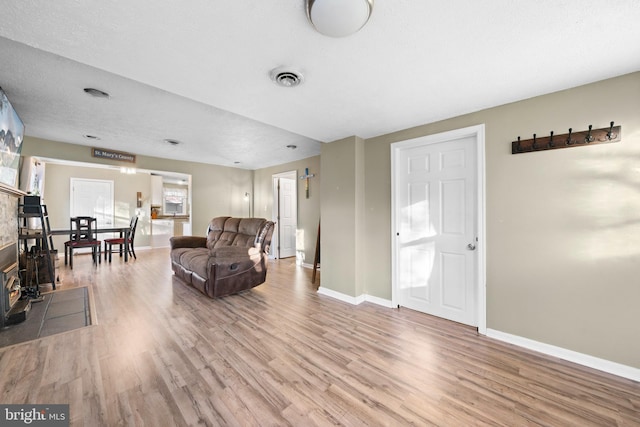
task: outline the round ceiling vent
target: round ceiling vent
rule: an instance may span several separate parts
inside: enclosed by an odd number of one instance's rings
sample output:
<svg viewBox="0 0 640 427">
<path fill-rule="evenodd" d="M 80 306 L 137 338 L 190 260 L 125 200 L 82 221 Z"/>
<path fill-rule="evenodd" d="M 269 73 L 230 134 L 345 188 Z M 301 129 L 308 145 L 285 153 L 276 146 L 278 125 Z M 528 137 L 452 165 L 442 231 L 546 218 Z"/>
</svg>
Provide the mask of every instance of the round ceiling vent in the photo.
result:
<svg viewBox="0 0 640 427">
<path fill-rule="evenodd" d="M 285 87 L 293 87 L 297 86 L 303 82 L 303 76 L 298 72 L 281 68 L 278 68 L 271 71 L 270 75 L 272 80 L 279 85 Z"/>
</svg>

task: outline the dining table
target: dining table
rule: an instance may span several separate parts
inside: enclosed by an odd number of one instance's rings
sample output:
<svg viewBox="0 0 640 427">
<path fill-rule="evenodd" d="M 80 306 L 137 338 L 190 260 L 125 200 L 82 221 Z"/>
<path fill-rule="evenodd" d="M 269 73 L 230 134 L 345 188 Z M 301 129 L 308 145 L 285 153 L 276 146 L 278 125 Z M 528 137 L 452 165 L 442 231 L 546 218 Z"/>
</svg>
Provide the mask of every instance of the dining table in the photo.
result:
<svg viewBox="0 0 640 427">
<path fill-rule="evenodd" d="M 118 233 L 120 238 L 124 238 L 124 261 L 128 263 L 129 253 L 129 249 L 128 245 L 130 230 L 130 226 L 124 226 L 122 227 L 100 227 L 94 230 L 96 234 L 113 233 Z M 52 235 L 65 235 L 70 236 L 73 231 L 69 229 L 52 229 L 51 232 Z"/>
</svg>

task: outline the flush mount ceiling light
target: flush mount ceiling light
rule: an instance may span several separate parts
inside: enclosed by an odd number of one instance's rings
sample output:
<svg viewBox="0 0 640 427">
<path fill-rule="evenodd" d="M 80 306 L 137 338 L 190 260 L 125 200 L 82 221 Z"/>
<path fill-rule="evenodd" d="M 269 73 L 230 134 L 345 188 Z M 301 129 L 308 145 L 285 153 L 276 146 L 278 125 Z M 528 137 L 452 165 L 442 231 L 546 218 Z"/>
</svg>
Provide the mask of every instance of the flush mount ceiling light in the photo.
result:
<svg viewBox="0 0 640 427">
<path fill-rule="evenodd" d="M 371 14 L 374 0 L 307 0 L 307 14 L 310 21 L 317 31 L 325 35 L 333 37 L 344 37 L 353 34 L 362 28 L 367 22 Z"/>
<path fill-rule="evenodd" d="M 84 92 L 94 97 L 103 98 L 109 98 L 110 96 L 108 93 L 98 89 L 92 88 L 83 88 Z"/>
<path fill-rule="evenodd" d="M 277 84 L 284 87 L 293 87 L 297 86 L 301 84 L 303 80 L 303 76 L 299 72 L 284 68 L 280 67 L 275 69 L 270 72 L 270 76 L 273 81 Z"/>
</svg>

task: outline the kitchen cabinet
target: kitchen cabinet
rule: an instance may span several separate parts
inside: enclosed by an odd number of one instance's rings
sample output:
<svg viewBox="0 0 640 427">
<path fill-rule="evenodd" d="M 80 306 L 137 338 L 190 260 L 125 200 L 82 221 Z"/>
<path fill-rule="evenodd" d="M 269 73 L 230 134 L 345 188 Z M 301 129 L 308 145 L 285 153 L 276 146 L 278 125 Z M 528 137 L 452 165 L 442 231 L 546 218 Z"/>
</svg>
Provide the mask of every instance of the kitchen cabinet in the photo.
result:
<svg viewBox="0 0 640 427">
<path fill-rule="evenodd" d="M 183 220 L 179 219 L 175 219 L 174 221 L 174 225 L 173 232 L 174 236 L 182 236 L 183 234 L 183 224 L 186 222 Z"/>
<path fill-rule="evenodd" d="M 191 225 L 190 221 L 188 217 L 184 217 L 176 216 L 174 219 L 174 227 L 173 231 L 175 236 L 191 236 Z"/>
</svg>

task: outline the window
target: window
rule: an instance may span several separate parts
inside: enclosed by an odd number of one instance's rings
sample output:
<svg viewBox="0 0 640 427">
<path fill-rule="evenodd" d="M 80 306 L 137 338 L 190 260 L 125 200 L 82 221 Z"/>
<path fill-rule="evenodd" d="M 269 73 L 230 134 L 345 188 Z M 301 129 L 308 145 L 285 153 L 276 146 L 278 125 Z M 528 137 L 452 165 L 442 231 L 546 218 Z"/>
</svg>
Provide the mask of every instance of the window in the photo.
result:
<svg viewBox="0 0 640 427">
<path fill-rule="evenodd" d="M 187 188 L 179 187 L 164 187 L 163 192 L 163 211 L 165 215 L 187 215 L 187 211 L 188 193 Z"/>
</svg>

